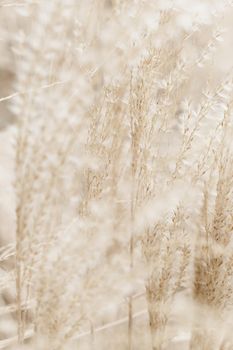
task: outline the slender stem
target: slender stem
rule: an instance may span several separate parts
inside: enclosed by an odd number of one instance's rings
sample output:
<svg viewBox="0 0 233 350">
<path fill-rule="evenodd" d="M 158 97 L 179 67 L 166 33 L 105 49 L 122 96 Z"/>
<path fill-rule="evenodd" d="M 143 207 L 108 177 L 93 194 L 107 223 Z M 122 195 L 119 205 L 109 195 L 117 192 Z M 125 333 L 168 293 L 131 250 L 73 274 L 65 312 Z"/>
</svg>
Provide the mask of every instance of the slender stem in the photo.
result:
<svg viewBox="0 0 233 350">
<path fill-rule="evenodd" d="M 16 283 L 17 303 L 17 311 L 18 331 L 18 342 L 20 345 L 23 341 L 23 326 L 22 317 L 21 306 L 22 302 L 21 289 L 21 283 L 22 285 L 21 276 L 21 268 L 19 254 L 19 245 L 18 240 L 17 238 L 16 253 L 16 262 L 15 260 L 16 268 Z"/>
<path fill-rule="evenodd" d="M 130 268 L 131 274 L 133 273 L 134 261 L 134 231 L 135 211 L 134 205 L 135 199 L 135 151 L 134 142 L 135 144 L 134 136 L 135 136 L 134 132 L 133 117 L 132 112 L 130 117 L 131 137 L 131 189 L 130 212 L 130 253 Z M 133 299 L 131 293 L 129 297 L 128 308 L 128 349 L 131 350 L 133 349 Z"/>
</svg>

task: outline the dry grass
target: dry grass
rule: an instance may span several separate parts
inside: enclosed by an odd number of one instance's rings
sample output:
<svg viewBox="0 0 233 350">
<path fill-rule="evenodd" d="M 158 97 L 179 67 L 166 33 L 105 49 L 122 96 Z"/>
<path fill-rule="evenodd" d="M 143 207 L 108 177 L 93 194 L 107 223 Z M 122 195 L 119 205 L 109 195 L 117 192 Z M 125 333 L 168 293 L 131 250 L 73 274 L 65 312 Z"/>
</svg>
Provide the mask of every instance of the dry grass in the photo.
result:
<svg viewBox="0 0 233 350">
<path fill-rule="evenodd" d="M 0 18 L 1 48 L 6 58 L 0 62 L 1 90 L 0 102 L 1 126 L 11 125 L 1 133 L 0 175 L 0 240 L 1 288 L 0 323 L 0 348 L 23 349 L 94 349 L 161 350 L 176 349 L 227 350 L 232 348 L 232 226 L 232 157 L 232 101 L 233 81 L 232 70 L 225 56 L 232 55 L 229 45 L 231 5 L 229 1 L 142 1 L 78 1 L 72 0 L 0 2 Z"/>
</svg>

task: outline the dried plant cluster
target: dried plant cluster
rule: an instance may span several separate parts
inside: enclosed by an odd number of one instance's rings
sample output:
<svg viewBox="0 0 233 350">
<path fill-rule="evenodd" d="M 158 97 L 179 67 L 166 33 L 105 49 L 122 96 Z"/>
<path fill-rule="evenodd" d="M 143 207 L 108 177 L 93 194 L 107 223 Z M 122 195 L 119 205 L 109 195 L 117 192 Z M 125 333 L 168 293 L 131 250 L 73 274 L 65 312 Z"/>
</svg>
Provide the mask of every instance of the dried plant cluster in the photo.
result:
<svg viewBox="0 0 233 350">
<path fill-rule="evenodd" d="M 9 1 L 1 0 L 0 5 L 0 43 L 4 58 L 0 61 L 1 93 L 0 99 L 1 125 L 12 124 L 1 131 L 0 166 L 0 297 L 0 348 L 45 350 L 88 349 L 166 350 L 170 349 L 233 350 L 232 326 L 233 292 L 233 146 L 233 76 L 229 58 L 229 14 L 233 16 L 232 5 L 229 1 L 153 0 L 39 0 Z"/>
</svg>

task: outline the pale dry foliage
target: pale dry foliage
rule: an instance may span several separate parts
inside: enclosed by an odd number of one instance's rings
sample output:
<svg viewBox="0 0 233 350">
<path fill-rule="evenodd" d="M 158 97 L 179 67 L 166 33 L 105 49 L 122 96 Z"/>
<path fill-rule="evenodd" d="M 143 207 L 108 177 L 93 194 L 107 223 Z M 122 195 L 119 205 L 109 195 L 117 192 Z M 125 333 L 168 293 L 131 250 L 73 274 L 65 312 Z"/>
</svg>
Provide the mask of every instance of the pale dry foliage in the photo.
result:
<svg viewBox="0 0 233 350">
<path fill-rule="evenodd" d="M 230 55 L 232 6 L 231 1 L 153 0 L 67 0 L 9 1 L 1 0 L 0 5 L 0 43 L 4 58 L 0 63 L 1 89 L 1 126 L 11 125 L 1 133 L 0 173 L 0 261 L 1 265 L 0 348 L 45 350 L 80 349 L 159 349 L 233 350 L 232 326 L 233 286 L 233 213 L 233 78 Z"/>
</svg>

